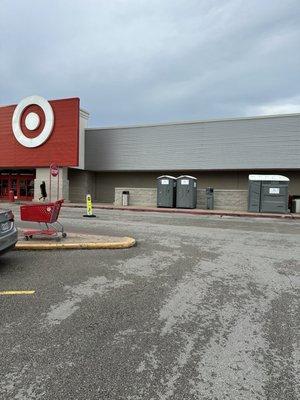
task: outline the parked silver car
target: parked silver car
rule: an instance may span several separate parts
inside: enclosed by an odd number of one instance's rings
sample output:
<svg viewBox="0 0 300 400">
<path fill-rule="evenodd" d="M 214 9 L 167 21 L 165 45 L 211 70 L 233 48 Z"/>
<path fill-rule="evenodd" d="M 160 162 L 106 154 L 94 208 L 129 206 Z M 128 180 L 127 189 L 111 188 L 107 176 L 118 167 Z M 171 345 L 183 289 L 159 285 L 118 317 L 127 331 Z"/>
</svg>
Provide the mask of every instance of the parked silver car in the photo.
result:
<svg viewBox="0 0 300 400">
<path fill-rule="evenodd" d="M 12 211 L 10 210 L 6 210 L 0 209 L 0 254 L 1 254 L 13 248 L 14 248 L 15 245 L 18 239 L 18 233 L 14 223 L 14 216 Z"/>
</svg>

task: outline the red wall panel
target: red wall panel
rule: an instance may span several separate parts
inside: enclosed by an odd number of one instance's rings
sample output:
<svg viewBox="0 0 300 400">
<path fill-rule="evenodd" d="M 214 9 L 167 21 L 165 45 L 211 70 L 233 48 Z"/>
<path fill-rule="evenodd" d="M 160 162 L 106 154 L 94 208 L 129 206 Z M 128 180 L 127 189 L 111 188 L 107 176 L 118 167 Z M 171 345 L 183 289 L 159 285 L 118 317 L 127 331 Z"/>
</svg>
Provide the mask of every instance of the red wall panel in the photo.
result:
<svg viewBox="0 0 300 400">
<path fill-rule="evenodd" d="M 0 168 L 7 167 L 11 168 L 26 167 L 46 167 L 53 163 L 62 166 L 78 166 L 79 148 L 79 98 L 71 98 L 69 99 L 62 99 L 49 101 L 52 107 L 54 115 L 54 127 L 51 135 L 47 141 L 39 147 L 29 148 L 22 146 L 16 139 L 13 133 L 12 126 L 12 118 L 16 105 L 0 107 Z M 35 137 L 41 130 L 45 122 L 43 111 L 37 106 L 33 105 L 25 109 L 22 115 L 21 122 L 22 132 L 29 137 Z M 40 127 L 36 130 L 37 132 L 27 130 L 24 124 L 24 121 L 27 113 L 32 111 L 37 113 L 40 117 L 41 121 Z"/>
</svg>

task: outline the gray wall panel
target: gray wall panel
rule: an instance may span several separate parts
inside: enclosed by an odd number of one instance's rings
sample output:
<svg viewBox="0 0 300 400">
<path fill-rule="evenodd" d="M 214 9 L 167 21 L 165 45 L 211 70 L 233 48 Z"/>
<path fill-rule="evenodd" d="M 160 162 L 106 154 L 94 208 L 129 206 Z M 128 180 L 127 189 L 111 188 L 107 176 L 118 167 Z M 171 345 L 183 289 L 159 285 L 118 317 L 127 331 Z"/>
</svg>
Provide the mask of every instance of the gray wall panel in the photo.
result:
<svg viewBox="0 0 300 400">
<path fill-rule="evenodd" d="M 136 127 L 92 129 L 86 130 L 86 169 L 97 171 L 154 171 L 189 170 L 272 169 L 300 169 L 300 114 L 293 115 L 230 120 L 172 124 Z"/>
</svg>

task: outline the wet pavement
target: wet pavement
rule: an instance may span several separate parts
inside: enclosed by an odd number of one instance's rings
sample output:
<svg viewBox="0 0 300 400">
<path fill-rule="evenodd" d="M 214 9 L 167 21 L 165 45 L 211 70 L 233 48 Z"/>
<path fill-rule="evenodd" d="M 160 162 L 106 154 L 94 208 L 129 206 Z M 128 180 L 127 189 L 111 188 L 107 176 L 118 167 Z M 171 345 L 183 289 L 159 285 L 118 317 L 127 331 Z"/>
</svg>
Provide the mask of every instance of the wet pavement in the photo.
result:
<svg viewBox="0 0 300 400">
<path fill-rule="evenodd" d="M 124 399 L 128 400 L 205 399 L 242 399 L 295 400 L 299 398 L 299 328 L 300 248 L 300 221 L 257 219 L 133 213 L 122 211 L 96 210 L 97 218 L 88 221 L 82 217 L 82 209 L 63 209 L 61 220 L 68 232 L 118 236 L 135 236 L 138 246 L 126 250 L 26 252 L 9 253 L 0 258 L 0 290 L 36 290 L 33 296 L 0 296 L 0 399 Z"/>
</svg>

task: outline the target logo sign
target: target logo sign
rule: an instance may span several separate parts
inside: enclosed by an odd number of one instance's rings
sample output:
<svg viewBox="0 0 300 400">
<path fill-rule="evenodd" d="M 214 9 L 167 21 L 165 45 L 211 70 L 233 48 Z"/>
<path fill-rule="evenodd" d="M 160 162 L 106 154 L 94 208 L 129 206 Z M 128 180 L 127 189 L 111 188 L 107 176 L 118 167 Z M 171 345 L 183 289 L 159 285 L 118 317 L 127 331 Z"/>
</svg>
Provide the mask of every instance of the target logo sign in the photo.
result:
<svg viewBox="0 0 300 400">
<path fill-rule="evenodd" d="M 0 163 L 0 169 L 29 168 L 45 167 L 48 168 L 51 163 L 62 167 L 78 167 L 79 157 L 80 108 L 80 100 L 76 97 L 63 99 L 47 100 L 42 97 L 34 95 L 24 98 L 16 104 L 0 106 L 0 149 L 5 149 L 1 152 Z"/>
<path fill-rule="evenodd" d="M 12 128 L 14 136 L 19 143 L 25 147 L 30 148 L 38 147 L 47 141 L 53 131 L 54 123 L 54 112 L 49 102 L 42 97 L 34 95 L 34 96 L 27 97 L 19 102 L 14 111 L 12 119 Z M 36 135 L 33 137 L 29 137 L 27 132 L 32 133 Z M 36 111 L 30 111 L 30 107 L 34 107 Z M 28 131 L 24 133 L 24 130 Z"/>
</svg>

